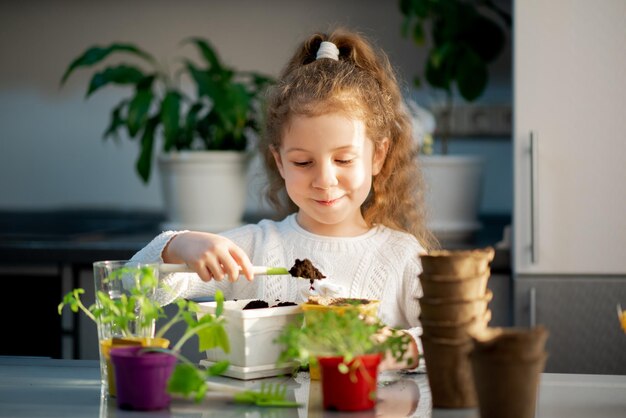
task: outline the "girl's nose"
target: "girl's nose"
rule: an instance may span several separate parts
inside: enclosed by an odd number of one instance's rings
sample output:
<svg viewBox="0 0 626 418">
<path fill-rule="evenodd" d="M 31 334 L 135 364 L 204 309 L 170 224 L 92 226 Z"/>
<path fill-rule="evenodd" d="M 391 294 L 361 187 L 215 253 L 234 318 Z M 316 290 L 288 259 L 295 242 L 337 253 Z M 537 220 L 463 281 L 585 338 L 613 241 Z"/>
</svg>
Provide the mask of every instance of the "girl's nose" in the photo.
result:
<svg viewBox="0 0 626 418">
<path fill-rule="evenodd" d="M 318 164 L 318 169 L 315 174 L 313 181 L 313 187 L 321 189 L 327 189 L 331 187 L 336 186 L 338 182 L 335 168 L 333 164 L 328 162 Z"/>
</svg>

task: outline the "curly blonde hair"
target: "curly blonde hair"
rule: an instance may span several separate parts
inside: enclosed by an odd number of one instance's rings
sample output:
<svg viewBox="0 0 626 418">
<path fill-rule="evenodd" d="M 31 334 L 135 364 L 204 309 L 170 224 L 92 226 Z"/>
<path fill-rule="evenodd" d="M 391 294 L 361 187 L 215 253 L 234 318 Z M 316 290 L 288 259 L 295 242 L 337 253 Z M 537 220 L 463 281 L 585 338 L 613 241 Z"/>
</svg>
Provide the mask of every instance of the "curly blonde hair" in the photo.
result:
<svg viewBox="0 0 626 418">
<path fill-rule="evenodd" d="M 337 113 L 364 121 L 368 137 L 380 148 L 383 138 L 389 138 L 389 147 L 381 172 L 373 178 L 372 189 L 361 209 L 365 221 L 370 225 L 379 224 L 413 234 L 427 250 L 437 246 L 436 240 L 426 227 L 424 203 L 424 185 L 417 158 L 418 150 L 412 138 L 411 125 L 394 71 L 385 53 L 375 49 L 365 36 L 343 29 L 338 29 L 329 34 L 315 33 L 301 44 L 282 72 L 276 84 L 269 90 L 264 131 L 260 144 L 268 177 L 267 200 L 282 215 L 297 211 L 297 206 L 287 197 L 284 181 L 281 177 L 271 151 L 281 146 L 283 134 L 294 115 L 311 117 L 332 113 Z M 339 50 L 339 59 L 316 59 L 316 54 L 322 41 L 329 41 L 335 44 Z"/>
</svg>

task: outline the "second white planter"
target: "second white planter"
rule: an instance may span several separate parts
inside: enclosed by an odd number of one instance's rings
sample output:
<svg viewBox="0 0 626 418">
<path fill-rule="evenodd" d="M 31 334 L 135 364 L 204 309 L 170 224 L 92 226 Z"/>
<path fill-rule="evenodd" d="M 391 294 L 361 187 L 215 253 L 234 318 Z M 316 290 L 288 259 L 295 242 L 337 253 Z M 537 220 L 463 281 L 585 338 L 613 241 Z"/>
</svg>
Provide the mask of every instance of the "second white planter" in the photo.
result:
<svg viewBox="0 0 626 418">
<path fill-rule="evenodd" d="M 158 160 L 161 177 L 162 192 L 168 221 L 163 225 L 163 229 L 186 229 L 218 232 L 241 226 L 246 204 L 246 174 L 250 156 L 247 152 L 227 151 L 186 151 L 161 154 Z"/>
<path fill-rule="evenodd" d="M 443 244 L 467 241 L 481 226 L 478 215 L 482 194 L 484 158 L 478 156 L 438 155 L 419 157 L 426 184 L 426 203 L 428 214 L 427 222 L 430 229 Z"/>
</svg>

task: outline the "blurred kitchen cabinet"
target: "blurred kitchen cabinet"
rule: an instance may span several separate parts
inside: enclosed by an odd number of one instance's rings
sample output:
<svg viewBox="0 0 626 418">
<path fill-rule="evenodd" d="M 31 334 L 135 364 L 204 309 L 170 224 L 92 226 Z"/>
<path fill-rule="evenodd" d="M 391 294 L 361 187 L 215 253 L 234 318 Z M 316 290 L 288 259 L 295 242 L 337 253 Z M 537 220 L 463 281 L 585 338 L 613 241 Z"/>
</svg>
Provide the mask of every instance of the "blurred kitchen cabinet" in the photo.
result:
<svg viewBox="0 0 626 418">
<path fill-rule="evenodd" d="M 0 268 L 0 280 L 2 284 L 2 293 L 4 297 L 4 303 L 0 304 L 0 316 L 3 320 L 2 330 L 4 343 L 0 347 L 0 355 L 61 358 L 63 333 L 61 323 L 61 317 L 57 312 L 57 307 L 61 299 L 61 274 L 57 267 L 53 266 L 39 267 L 13 267 L 4 267 Z"/>
<path fill-rule="evenodd" d="M 547 344 L 548 357 L 546 371 L 554 373 L 611 374 L 626 374 L 626 351 L 624 347 L 626 336 L 620 327 L 614 302 L 617 298 L 626 301 L 626 280 L 620 279 L 589 277 L 558 277 L 529 278 L 517 281 L 515 290 L 516 294 L 515 315 L 518 326 L 527 326 L 533 324 L 543 324 L 550 332 Z"/>
<path fill-rule="evenodd" d="M 626 24 L 626 2 L 622 0 L 591 2 L 584 0 L 517 0 L 514 6 L 514 184 L 513 243 L 514 323 L 521 326 L 543 323 L 549 330 L 547 371 L 583 373 L 626 373 L 624 337 L 617 320 L 616 303 L 626 304 L 626 79 Z"/>
<path fill-rule="evenodd" d="M 492 318 L 489 323 L 490 326 L 495 327 L 507 327 L 513 325 L 512 300 L 512 293 L 511 278 L 510 274 L 496 273 L 492 273 L 488 281 L 488 287 L 493 293 L 493 298 L 489 304 L 489 308 L 492 313 Z"/>
<path fill-rule="evenodd" d="M 517 275 L 534 274 L 588 274 L 597 275 L 626 274 L 626 115 L 626 24 L 626 2 L 622 0 L 604 0 L 597 2 L 582 0 L 525 0 L 515 2 L 514 22 L 514 270 Z"/>
</svg>

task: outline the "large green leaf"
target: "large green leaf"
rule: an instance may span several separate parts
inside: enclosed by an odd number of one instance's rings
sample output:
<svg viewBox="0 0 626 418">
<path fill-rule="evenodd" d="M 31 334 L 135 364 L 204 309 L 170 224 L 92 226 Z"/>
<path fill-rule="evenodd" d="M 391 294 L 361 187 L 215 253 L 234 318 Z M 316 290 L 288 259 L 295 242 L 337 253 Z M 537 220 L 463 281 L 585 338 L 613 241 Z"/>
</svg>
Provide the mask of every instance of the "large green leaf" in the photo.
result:
<svg viewBox="0 0 626 418">
<path fill-rule="evenodd" d="M 251 99 L 250 95 L 243 84 L 233 84 L 227 91 L 227 96 L 231 113 L 235 126 L 241 127 L 245 126 L 245 122 L 247 118 Z"/>
<path fill-rule="evenodd" d="M 461 95 L 464 99 L 471 102 L 481 96 L 487 85 L 488 79 L 488 70 L 484 61 L 472 50 L 467 48 L 463 54 L 459 55 L 459 60 L 455 76 L 458 88 Z"/>
<path fill-rule="evenodd" d="M 209 65 L 209 72 L 216 73 L 222 73 L 225 69 L 222 65 L 218 56 L 218 55 L 208 41 L 200 38 L 190 38 L 185 41 L 186 42 L 193 43 L 197 47 L 201 54 Z"/>
<path fill-rule="evenodd" d="M 204 328 L 198 332 L 199 350 L 203 351 L 216 348 L 221 348 L 226 353 L 230 353 L 230 346 L 228 336 L 221 323 L 216 323 L 210 327 Z"/>
<path fill-rule="evenodd" d="M 109 84 L 128 85 L 133 85 L 137 84 L 143 80 L 145 76 L 138 68 L 126 65 L 120 65 L 113 67 L 107 67 L 104 71 L 96 73 L 92 78 L 88 87 L 87 96 L 88 97 L 99 89 Z"/>
<path fill-rule="evenodd" d="M 131 137 L 135 137 L 137 134 L 146 123 L 148 118 L 148 112 L 154 96 L 150 89 L 138 89 L 135 94 L 128 107 L 128 113 L 127 122 L 128 132 Z"/>
<path fill-rule="evenodd" d="M 222 316 L 224 309 L 224 304 L 225 300 L 224 295 L 222 291 L 218 290 L 215 294 L 216 308 L 215 313 L 215 317 L 218 318 Z"/>
<path fill-rule="evenodd" d="M 128 100 L 123 100 L 112 110 L 111 115 L 110 123 L 108 127 L 105 131 L 103 136 L 104 140 L 110 136 L 116 135 L 119 128 L 125 125 L 126 122 L 122 115 L 124 108 L 128 103 Z"/>
<path fill-rule="evenodd" d="M 130 53 L 147 61 L 153 64 L 155 60 L 150 54 L 131 44 L 114 43 L 106 47 L 96 46 L 88 49 L 71 63 L 63 75 L 61 81 L 61 85 L 63 85 L 72 72 L 78 68 L 83 67 L 88 67 L 98 63 L 114 52 L 123 52 Z"/>
<path fill-rule="evenodd" d="M 167 152 L 175 145 L 176 139 L 179 132 L 180 118 L 179 120 L 181 97 L 179 92 L 170 90 L 166 93 L 161 104 L 160 114 L 164 132 L 164 148 Z"/>
<path fill-rule="evenodd" d="M 154 117 L 148 120 L 141 138 L 141 147 L 139 156 L 136 165 L 137 172 L 145 183 L 149 181 L 151 170 L 154 141 L 155 132 L 159 122 L 158 118 Z"/>
<path fill-rule="evenodd" d="M 486 62 L 490 62 L 500 55 L 505 46 L 505 34 L 503 30 L 499 25 L 488 19 L 482 16 L 477 16 L 473 23 L 471 28 L 465 33 L 464 39 L 479 56 Z"/>
<path fill-rule="evenodd" d="M 198 402 L 203 398 L 208 386 L 205 381 L 205 376 L 196 369 L 192 364 L 183 363 L 181 364 L 177 364 L 167 384 L 167 392 L 172 393 L 180 394 L 186 397 L 192 396 Z"/>
<path fill-rule="evenodd" d="M 185 118 L 185 124 L 182 130 L 180 139 L 180 143 L 176 145 L 180 147 L 179 149 L 189 149 L 193 141 L 194 133 L 197 128 L 199 113 L 205 106 L 201 103 L 194 103 L 190 108 Z"/>
<path fill-rule="evenodd" d="M 207 374 L 210 376 L 218 376 L 225 372 L 228 368 L 230 364 L 228 360 L 223 360 L 213 364 L 207 368 Z"/>
<path fill-rule="evenodd" d="M 220 89 L 219 79 L 217 80 L 209 74 L 209 73 L 198 68 L 191 62 L 187 61 L 186 66 L 195 82 L 199 91 L 197 91 L 198 96 L 205 96 L 211 98 L 212 102 L 217 100 L 219 102 L 223 94 Z"/>
<path fill-rule="evenodd" d="M 442 46 L 431 50 L 426 63 L 425 76 L 428 83 L 435 87 L 450 91 L 455 73 L 454 69 L 455 61 L 454 63 L 455 56 L 454 54 L 456 49 L 453 43 L 447 43 Z"/>
<path fill-rule="evenodd" d="M 422 21 L 417 21 L 413 27 L 412 36 L 413 41 L 418 45 L 424 45 L 425 43 L 425 36 L 424 29 Z"/>
<path fill-rule="evenodd" d="M 467 29 L 471 22 L 477 14 L 473 6 L 462 2 L 454 1 L 444 1 L 433 5 L 434 15 L 432 19 L 432 36 L 436 47 L 440 46 L 448 42 L 457 42 L 463 38 L 463 34 Z"/>
</svg>

